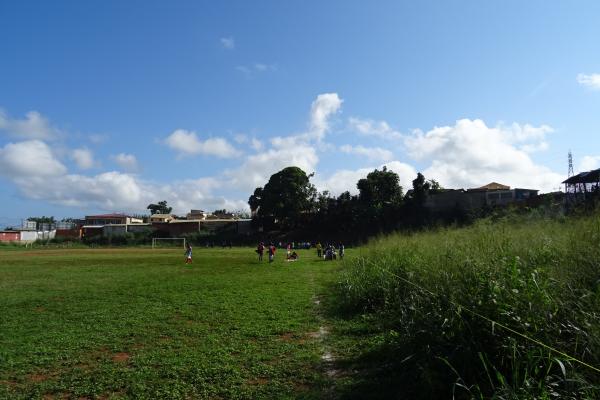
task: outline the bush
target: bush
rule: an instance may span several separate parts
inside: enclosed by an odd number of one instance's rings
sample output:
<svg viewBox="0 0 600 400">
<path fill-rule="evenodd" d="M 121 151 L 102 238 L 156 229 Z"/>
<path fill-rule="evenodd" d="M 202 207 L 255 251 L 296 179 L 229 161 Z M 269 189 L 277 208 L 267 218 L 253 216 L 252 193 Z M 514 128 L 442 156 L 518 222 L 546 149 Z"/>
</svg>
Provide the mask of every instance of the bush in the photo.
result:
<svg viewBox="0 0 600 400">
<path fill-rule="evenodd" d="M 600 217 L 593 217 L 552 220 L 541 217 L 504 215 L 495 222 L 490 219 L 480 221 L 468 228 L 444 229 L 407 236 L 395 235 L 370 242 L 368 251 L 352 263 L 335 290 L 341 309 L 348 313 L 365 315 L 377 324 L 379 330 L 385 334 L 385 347 L 391 363 L 403 360 L 400 379 L 409 387 L 418 388 L 410 397 L 433 398 L 460 397 L 536 398 L 541 397 L 596 398 L 600 396 L 597 373 L 577 363 L 523 338 L 501 327 L 507 327 L 593 365 L 600 365 Z"/>
</svg>

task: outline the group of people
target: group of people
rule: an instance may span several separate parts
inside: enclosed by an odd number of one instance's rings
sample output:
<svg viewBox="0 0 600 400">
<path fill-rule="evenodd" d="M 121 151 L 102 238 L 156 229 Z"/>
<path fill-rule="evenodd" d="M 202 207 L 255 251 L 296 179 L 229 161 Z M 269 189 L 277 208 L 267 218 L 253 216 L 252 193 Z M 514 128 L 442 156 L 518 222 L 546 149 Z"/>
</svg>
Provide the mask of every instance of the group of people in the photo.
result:
<svg viewBox="0 0 600 400">
<path fill-rule="evenodd" d="M 317 256 L 326 260 L 334 260 L 338 258 L 343 259 L 345 252 L 345 247 L 342 242 L 338 244 L 337 248 L 332 244 L 327 244 L 324 249 L 319 241 L 315 246 L 317 252 Z M 255 250 L 258 255 L 258 260 L 262 262 L 265 251 L 267 251 L 270 263 L 273 262 L 277 247 L 271 242 L 267 247 L 264 242 L 260 242 Z M 286 245 L 287 252 L 286 253 L 286 261 L 296 261 L 299 257 L 298 253 L 294 250 L 294 243 L 291 242 Z M 311 244 L 307 242 L 301 242 L 299 247 L 307 249 L 311 247 Z M 279 247 L 283 246 L 281 242 L 279 242 Z"/>
<path fill-rule="evenodd" d="M 338 258 L 343 259 L 345 252 L 345 247 L 343 243 L 339 243 L 337 248 L 332 244 L 327 244 L 324 248 L 319 241 L 316 245 L 317 256 L 326 260 L 334 260 Z"/>
<path fill-rule="evenodd" d="M 345 252 L 345 246 L 340 242 L 337 247 L 331 244 L 327 244 L 324 249 L 319 241 L 315 246 L 317 252 L 317 256 L 326 260 L 334 260 L 338 258 L 343 259 Z M 265 250 L 268 254 L 269 263 L 273 262 L 277 248 L 272 242 L 267 246 L 265 246 L 264 242 L 260 242 L 255 250 L 258 255 L 258 260 L 263 261 Z M 298 253 L 295 251 L 292 243 L 288 243 L 287 246 L 286 261 L 296 261 L 299 257 Z M 185 264 L 192 264 L 192 248 L 190 244 L 186 242 L 185 259 Z M 306 248 L 304 242 L 302 248 Z M 310 244 L 308 244 L 308 248 L 310 248 Z"/>
<path fill-rule="evenodd" d="M 271 243 L 267 246 L 262 242 L 260 242 L 257 247 L 256 252 L 257 252 L 259 261 L 263 260 L 265 250 L 267 251 L 268 255 L 269 263 L 271 263 L 274 261 L 274 257 L 276 252 L 276 248 L 273 243 Z"/>
</svg>

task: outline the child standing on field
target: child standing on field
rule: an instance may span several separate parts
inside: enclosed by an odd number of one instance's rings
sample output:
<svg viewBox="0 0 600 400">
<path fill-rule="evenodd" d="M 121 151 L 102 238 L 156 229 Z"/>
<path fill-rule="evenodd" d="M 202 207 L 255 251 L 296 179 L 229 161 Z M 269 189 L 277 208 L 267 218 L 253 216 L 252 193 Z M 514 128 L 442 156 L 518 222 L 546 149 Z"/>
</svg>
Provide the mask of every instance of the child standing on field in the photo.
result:
<svg viewBox="0 0 600 400">
<path fill-rule="evenodd" d="M 258 257 L 259 261 L 262 261 L 263 259 L 264 250 L 264 246 L 263 242 L 260 242 L 257 248 Z"/>
<path fill-rule="evenodd" d="M 186 249 L 185 254 L 186 258 L 185 263 L 188 264 L 192 264 L 192 248 L 190 244 L 188 243 L 186 243 Z"/>
<path fill-rule="evenodd" d="M 271 243 L 268 249 L 269 261 L 269 263 L 272 263 L 274 261 L 274 257 L 276 249 L 274 245 Z"/>
</svg>

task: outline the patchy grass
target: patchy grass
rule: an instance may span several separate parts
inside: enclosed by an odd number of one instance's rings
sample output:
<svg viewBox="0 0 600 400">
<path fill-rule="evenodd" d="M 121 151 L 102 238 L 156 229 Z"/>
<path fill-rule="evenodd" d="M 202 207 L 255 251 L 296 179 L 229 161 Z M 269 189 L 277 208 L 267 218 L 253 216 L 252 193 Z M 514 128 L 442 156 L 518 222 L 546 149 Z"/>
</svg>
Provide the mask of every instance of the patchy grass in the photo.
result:
<svg viewBox="0 0 600 400">
<path fill-rule="evenodd" d="M 195 249 L 193 266 L 184 266 L 183 251 L 139 249 L 75 249 L 0 251 L 0 399 L 55 398 L 122 399 L 126 398 L 171 399 L 208 398 L 221 399 L 321 398 L 331 385 L 322 363 L 323 341 L 313 333 L 318 332 L 322 322 L 314 300 L 335 278 L 339 264 L 317 260 L 313 251 L 299 251 L 300 261 L 287 263 L 280 251 L 276 263 L 258 262 L 252 249 Z"/>
</svg>

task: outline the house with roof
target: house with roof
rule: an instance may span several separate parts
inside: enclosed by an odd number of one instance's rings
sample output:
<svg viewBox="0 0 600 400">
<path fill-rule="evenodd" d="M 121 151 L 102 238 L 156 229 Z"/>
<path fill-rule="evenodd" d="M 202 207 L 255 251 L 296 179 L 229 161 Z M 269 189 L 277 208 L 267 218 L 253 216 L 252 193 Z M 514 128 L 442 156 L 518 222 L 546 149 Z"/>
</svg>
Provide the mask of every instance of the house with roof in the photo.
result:
<svg viewBox="0 0 600 400">
<path fill-rule="evenodd" d="M 597 169 L 589 171 L 583 172 L 570 177 L 562 182 L 565 186 L 566 199 L 567 203 L 573 203 L 586 200 L 599 193 L 600 191 L 600 169 Z"/>
<path fill-rule="evenodd" d="M 86 237 L 106 234 L 107 235 L 120 234 L 129 232 L 129 225 L 138 225 L 143 224 L 143 220 L 126 214 L 116 213 L 112 213 L 108 214 L 89 215 L 84 218 L 80 231 L 80 237 Z M 113 226 L 106 229 L 107 233 L 105 233 L 105 226 Z"/>
<path fill-rule="evenodd" d="M 173 215 L 169 214 L 154 214 L 150 216 L 150 221 L 151 223 L 156 222 L 169 222 L 175 219 L 175 217 Z"/>
<path fill-rule="evenodd" d="M 467 189 L 444 189 L 437 193 L 429 195 L 425 203 L 426 207 L 435 212 L 441 212 L 450 210 L 457 207 L 467 210 L 473 210 L 481 208 L 485 206 L 505 206 L 510 204 L 524 202 L 537 196 L 539 191 L 535 189 L 516 188 L 512 189 L 508 186 L 496 182 L 492 182 L 488 184 L 480 187 Z"/>
</svg>

